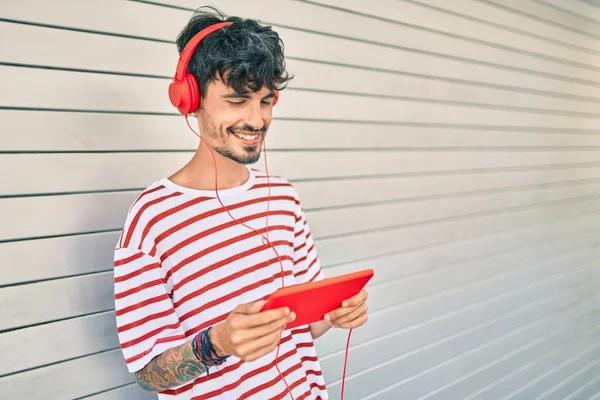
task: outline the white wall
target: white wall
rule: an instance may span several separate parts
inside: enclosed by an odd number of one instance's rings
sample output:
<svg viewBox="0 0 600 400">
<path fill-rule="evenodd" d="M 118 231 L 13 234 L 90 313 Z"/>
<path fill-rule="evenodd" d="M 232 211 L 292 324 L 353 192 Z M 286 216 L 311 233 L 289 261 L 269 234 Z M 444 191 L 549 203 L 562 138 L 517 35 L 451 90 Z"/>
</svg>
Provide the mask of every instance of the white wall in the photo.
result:
<svg viewBox="0 0 600 400">
<path fill-rule="evenodd" d="M 317 1 L 221 0 L 205 3 L 188 0 L 158 0 L 157 4 L 119 0 L 0 0 L 0 397 L 18 399 L 93 398 L 97 400 L 147 398 L 126 372 L 115 333 L 112 284 L 112 250 L 129 204 L 142 187 L 180 167 L 191 155 L 197 141 L 170 105 L 166 93 L 177 60 L 174 38 L 196 7 L 211 3 L 229 14 L 259 18 L 273 25 L 285 42 L 289 70 L 297 76 L 279 102 L 268 144 L 270 169 L 293 180 L 303 199 L 328 276 L 371 266 L 377 273 L 370 287 L 370 322 L 353 333 L 347 384 L 347 399 L 577 399 L 600 398 L 599 284 L 600 275 L 600 3 L 596 0 L 321 0 Z M 345 332 L 331 332 L 317 343 L 332 399 L 339 399 Z"/>
</svg>

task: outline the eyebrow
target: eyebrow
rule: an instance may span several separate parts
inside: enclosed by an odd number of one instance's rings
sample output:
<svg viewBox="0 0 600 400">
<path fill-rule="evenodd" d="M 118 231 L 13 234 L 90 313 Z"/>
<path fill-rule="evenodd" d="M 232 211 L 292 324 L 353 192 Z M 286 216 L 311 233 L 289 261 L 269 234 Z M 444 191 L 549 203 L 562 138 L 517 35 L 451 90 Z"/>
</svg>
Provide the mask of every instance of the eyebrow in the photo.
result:
<svg viewBox="0 0 600 400">
<path fill-rule="evenodd" d="M 241 98 L 248 99 L 252 96 L 246 93 L 230 93 L 222 96 L 222 97 L 227 99 L 236 98 Z M 275 97 L 275 96 L 274 92 L 270 92 L 270 93 L 262 98 L 262 100 L 273 98 Z"/>
</svg>

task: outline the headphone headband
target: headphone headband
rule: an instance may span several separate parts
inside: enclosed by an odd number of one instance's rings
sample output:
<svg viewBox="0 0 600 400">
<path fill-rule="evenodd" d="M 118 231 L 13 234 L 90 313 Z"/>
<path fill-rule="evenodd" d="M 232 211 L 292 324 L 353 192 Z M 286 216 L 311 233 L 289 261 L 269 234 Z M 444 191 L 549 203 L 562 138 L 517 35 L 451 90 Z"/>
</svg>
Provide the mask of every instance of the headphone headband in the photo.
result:
<svg viewBox="0 0 600 400">
<path fill-rule="evenodd" d="M 176 68 L 176 73 L 173 81 L 182 82 L 184 78 L 188 65 L 194 52 L 197 47 L 205 37 L 218 30 L 224 27 L 229 26 L 233 24 L 233 22 L 222 22 L 210 26 L 202 30 L 193 37 L 186 45 L 182 51 Z"/>
<path fill-rule="evenodd" d="M 171 104 L 177 108 L 181 114 L 185 115 L 193 113 L 197 111 L 200 105 L 201 97 L 200 89 L 197 81 L 192 73 L 187 72 L 188 65 L 194 52 L 204 38 L 216 31 L 224 27 L 232 25 L 234 22 L 222 22 L 210 26 L 197 33 L 185 46 L 181 53 L 177 64 L 175 76 L 169 86 L 168 91 L 169 97 Z M 279 97 L 279 93 L 276 89 L 272 105 L 277 103 Z"/>
</svg>

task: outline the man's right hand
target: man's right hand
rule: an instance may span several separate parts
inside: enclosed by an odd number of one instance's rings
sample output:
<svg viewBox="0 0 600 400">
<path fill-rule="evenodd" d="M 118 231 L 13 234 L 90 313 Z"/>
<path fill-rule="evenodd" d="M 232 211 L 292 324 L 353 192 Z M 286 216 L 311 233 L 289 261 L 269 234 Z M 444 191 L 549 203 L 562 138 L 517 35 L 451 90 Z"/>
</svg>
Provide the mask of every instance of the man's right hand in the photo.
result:
<svg viewBox="0 0 600 400">
<path fill-rule="evenodd" d="M 233 355 L 247 362 L 255 360 L 272 351 L 278 344 L 282 333 L 286 325 L 295 319 L 295 314 L 286 308 L 273 309 L 264 312 L 260 312 L 266 301 L 259 301 L 240 305 L 230 313 L 225 321 L 215 326 L 210 333 L 210 339 L 219 356 Z"/>
</svg>

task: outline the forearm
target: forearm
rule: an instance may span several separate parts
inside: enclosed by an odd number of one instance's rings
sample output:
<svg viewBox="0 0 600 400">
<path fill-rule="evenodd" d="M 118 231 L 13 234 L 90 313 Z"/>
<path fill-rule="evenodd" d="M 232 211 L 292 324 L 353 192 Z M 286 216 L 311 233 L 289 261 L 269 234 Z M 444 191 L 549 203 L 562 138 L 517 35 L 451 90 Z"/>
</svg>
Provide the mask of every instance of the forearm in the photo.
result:
<svg viewBox="0 0 600 400">
<path fill-rule="evenodd" d="M 192 342 L 188 342 L 179 346 L 167 350 L 153 359 L 142 369 L 135 373 L 136 379 L 138 383 L 143 389 L 153 392 L 159 392 L 183 384 L 200 376 L 206 372 L 206 368 L 198 359 L 194 354 L 192 347 Z"/>
<path fill-rule="evenodd" d="M 313 339 L 317 339 L 318 338 L 328 331 L 331 327 L 331 326 L 327 321 L 323 320 L 318 322 L 310 324 L 310 331 L 313 338 Z"/>
</svg>

